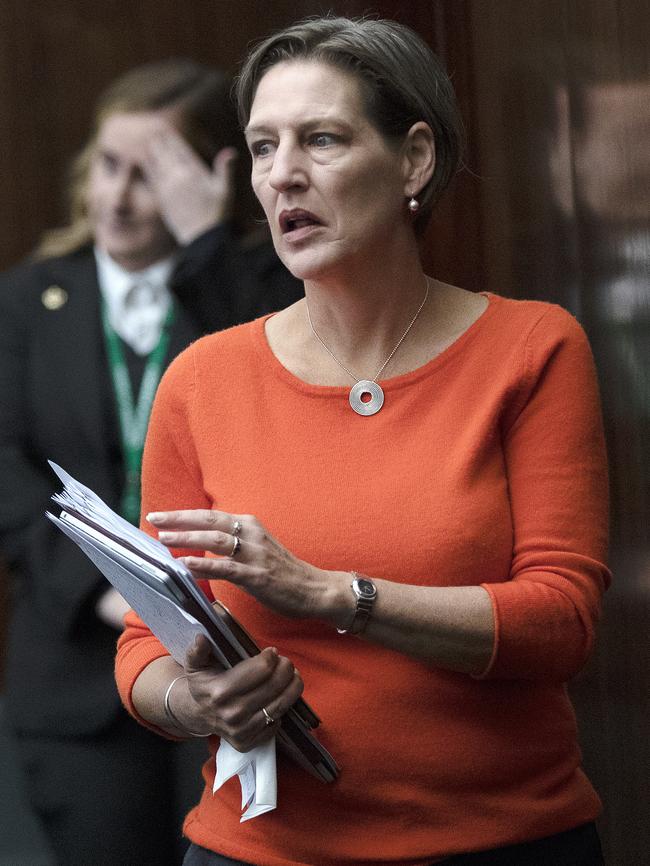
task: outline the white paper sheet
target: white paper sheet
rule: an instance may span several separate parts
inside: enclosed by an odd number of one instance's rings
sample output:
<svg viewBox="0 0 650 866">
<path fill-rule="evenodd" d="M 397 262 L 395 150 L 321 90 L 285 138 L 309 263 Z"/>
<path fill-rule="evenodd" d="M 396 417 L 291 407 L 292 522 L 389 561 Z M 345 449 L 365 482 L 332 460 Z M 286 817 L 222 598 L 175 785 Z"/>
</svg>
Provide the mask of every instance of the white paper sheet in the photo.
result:
<svg viewBox="0 0 650 866">
<path fill-rule="evenodd" d="M 226 782 L 235 775 L 239 776 L 242 792 L 242 807 L 243 813 L 240 821 L 243 822 L 275 809 L 277 804 L 276 742 L 275 737 L 265 744 L 245 753 L 237 752 L 227 741 L 222 740 L 216 756 L 216 771 L 213 789 L 213 794 Z"/>
</svg>

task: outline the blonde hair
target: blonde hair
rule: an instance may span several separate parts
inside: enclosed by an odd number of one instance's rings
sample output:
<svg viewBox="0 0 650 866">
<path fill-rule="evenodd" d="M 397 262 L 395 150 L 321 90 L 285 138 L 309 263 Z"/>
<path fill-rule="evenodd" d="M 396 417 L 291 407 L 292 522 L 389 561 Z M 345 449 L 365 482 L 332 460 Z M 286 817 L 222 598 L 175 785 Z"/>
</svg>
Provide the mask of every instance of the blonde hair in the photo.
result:
<svg viewBox="0 0 650 866">
<path fill-rule="evenodd" d="M 209 68 L 187 59 L 174 58 L 140 66 L 122 75 L 101 94 L 95 108 L 93 128 L 89 140 L 73 160 L 68 170 L 66 190 L 68 221 L 66 225 L 45 232 L 36 251 L 38 258 L 68 254 L 91 242 L 93 237 L 87 209 L 87 191 L 89 175 L 96 148 L 98 134 L 103 122 L 113 114 L 177 108 L 181 119 L 180 131 L 203 159 L 210 164 L 218 151 L 225 146 L 233 146 L 242 151 L 243 142 L 230 92 L 230 78 L 220 70 Z M 234 222 L 240 225 L 254 210 L 252 193 L 246 193 L 249 187 L 248 179 L 237 178 L 236 212 Z M 244 160 L 239 159 L 237 168 L 243 170 Z"/>
</svg>

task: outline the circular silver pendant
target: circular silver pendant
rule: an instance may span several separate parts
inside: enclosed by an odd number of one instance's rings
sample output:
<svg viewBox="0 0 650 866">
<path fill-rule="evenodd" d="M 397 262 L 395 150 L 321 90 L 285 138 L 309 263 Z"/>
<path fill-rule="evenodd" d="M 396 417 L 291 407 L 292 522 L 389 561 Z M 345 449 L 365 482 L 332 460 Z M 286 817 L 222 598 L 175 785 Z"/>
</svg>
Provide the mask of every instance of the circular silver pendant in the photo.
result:
<svg viewBox="0 0 650 866">
<path fill-rule="evenodd" d="M 368 380 L 361 380 L 354 385 L 351 390 L 349 396 L 349 401 L 352 408 L 357 414 L 364 416 L 368 416 L 376 414 L 382 407 L 384 402 L 384 394 L 382 389 L 376 382 Z"/>
</svg>

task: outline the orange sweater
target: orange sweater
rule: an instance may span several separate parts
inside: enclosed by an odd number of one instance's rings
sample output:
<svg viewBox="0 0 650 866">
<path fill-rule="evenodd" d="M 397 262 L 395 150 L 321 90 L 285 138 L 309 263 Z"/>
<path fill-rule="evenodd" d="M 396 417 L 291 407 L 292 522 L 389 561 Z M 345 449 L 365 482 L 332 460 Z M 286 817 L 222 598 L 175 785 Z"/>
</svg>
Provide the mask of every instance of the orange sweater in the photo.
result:
<svg viewBox="0 0 650 866">
<path fill-rule="evenodd" d="M 294 554 L 325 569 L 354 570 L 384 579 L 423 585 L 484 585 L 492 597 L 496 627 L 493 658 L 482 679 L 448 672 L 335 630 L 319 621 L 284 620 L 224 581 L 210 586 L 262 645 L 274 645 L 295 662 L 305 680 L 305 696 L 323 720 L 318 735 L 343 768 L 339 780 L 326 786 L 280 757 L 277 810 L 240 825 L 240 792 L 236 779 L 212 796 L 213 761 L 205 763 L 206 792 L 186 820 L 185 833 L 200 845 L 257 866 L 421 866 L 438 857 L 522 841 L 562 831 L 596 817 L 600 800 L 580 769 L 575 720 L 563 686 L 590 654 L 602 593 L 606 586 L 607 482 L 597 388 L 589 346 L 577 322 L 562 309 L 544 303 L 509 301 L 490 294 L 488 310 L 448 350 L 416 371 L 382 382 L 387 401 L 377 416 L 361 417 L 349 410 L 346 388 L 307 385 L 283 368 L 267 347 L 263 319 L 199 340 L 174 362 L 161 384 L 152 417 L 143 468 L 143 511 L 211 507 L 256 515 Z M 117 679 L 125 705 L 136 715 L 129 695 L 140 670 L 165 650 L 132 613 L 117 652 Z"/>
</svg>

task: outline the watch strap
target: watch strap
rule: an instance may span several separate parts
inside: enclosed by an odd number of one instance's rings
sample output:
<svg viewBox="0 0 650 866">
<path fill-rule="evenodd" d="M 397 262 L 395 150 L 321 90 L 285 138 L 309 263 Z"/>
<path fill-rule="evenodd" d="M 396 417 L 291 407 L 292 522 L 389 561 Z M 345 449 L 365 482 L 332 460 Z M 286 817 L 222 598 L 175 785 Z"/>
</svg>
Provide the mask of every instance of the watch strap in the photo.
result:
<svg viewBox="0 0 650 866">
<path fill-rule="evenodd" d="M 352 572 L 353 581 L 350 585 L 354 593 L 356 604 L 352 620 L 348 628 L 343 629 L 337 628 L 338 634 L 360 634 L 365 628 L 370 618 L 377 595 L 376 588 L 372 580 L 364 575 Z M 355 585 L 357 581 L 363 580 L 371 584 L 375 593 L 371 596 L 364 595 L 357 590 Z"/>
</svg>

